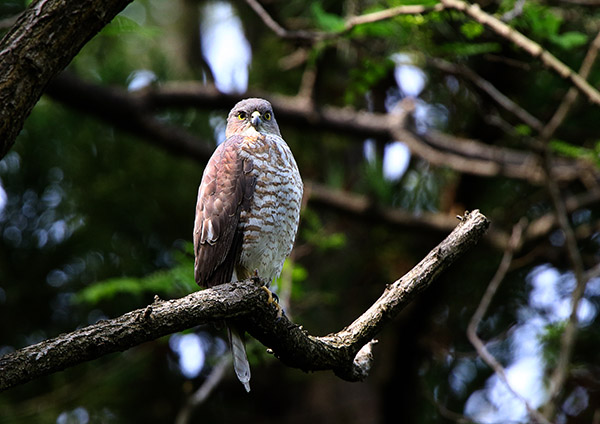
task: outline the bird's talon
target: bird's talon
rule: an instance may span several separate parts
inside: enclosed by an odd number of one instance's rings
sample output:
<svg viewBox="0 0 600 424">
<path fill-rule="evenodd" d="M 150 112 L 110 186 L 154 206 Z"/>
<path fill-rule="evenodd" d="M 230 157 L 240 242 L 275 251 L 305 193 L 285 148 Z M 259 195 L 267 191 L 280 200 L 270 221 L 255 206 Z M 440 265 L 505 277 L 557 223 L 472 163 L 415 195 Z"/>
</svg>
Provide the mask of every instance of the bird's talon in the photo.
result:
<svg viewBox="0 0 600 424">
<path fill-rule="evenodd" d="M 268 297 L 267 303 L 270 304 L 274 304 L 277 309 L 277 317 L 275 318 L 279 319 L 282 318 L 283 314 L 283 309 L 279 304 L 279 299 L 277 295 L 270 290 L 265 286 L 261 286 L 261 290 L 262 289 L 267 293 Z"/>
<path fill-rule="evenodd" d="M 273 295 L 274 295 L 267 287 L 263 285 L 261 288 L 263 290 L 267 293 L 268 297 L 268 302 L 266 302 L 270 304 L 275 302 L 274 301 Z"/>
</svg>

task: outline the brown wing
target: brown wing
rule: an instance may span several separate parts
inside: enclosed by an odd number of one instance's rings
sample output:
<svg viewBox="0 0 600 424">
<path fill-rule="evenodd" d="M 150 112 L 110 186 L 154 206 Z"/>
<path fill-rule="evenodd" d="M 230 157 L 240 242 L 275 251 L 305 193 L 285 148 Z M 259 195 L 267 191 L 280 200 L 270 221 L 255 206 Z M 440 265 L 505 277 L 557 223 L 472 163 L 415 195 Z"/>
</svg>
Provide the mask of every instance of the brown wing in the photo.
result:
<svg viewBox="0 0 600 424">
<path fill-rule="evenodd" d="M 255 178 L 250 175 L 253 166 L 251 160 L 244 160 L 239 155 L 239 147 L 243 139 L 243 136 L 232 136 L 218 147 L 209 161 L 205 169 L 199 189 L 194 230 L 195 266 L 195 280 L 199 285 L 209 287 L 223 283 L 230 282 L 235 264 L 239 257 L 243 236 L 238 226 L 241 211 L 248 209 L 254 192 Z"/>
</svg>

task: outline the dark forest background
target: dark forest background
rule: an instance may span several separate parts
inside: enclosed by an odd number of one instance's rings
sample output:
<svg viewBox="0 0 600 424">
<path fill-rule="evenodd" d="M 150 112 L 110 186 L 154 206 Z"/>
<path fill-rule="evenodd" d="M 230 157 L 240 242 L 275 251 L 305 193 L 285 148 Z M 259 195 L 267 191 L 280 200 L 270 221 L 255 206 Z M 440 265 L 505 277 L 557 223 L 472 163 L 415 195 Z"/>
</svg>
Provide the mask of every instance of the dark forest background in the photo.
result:
<svg viewBox="0 0 600 424">
<path fill-rule="evenodd" d="M 295 155 L 307 189 L 295 249 L 275 287 L 288 316 L 316 336 L 338 331 L 367 309 L 388 285 L 403 275 L 449 233 L 465 210 L 480 209 L 493 223 L 485 239 L 446 272 L 379 335 L 372 374 L 361 384 L 342 381 L 329 372 L 306 373 L 283 365 L 254 340 L 247 342 L 253 375 L 251 393 L 247 395 L 231 371 L 224 329 L 203 325 L 39 379 L 0 394 L 0 423 L 164 423 L 168 422 L 359 423 L 533 422 L 532 410 L 557 423 L 600 423 L 600 186 L 599 67 L 594 62 L 600 43 L 600 3 L 595 0 L 532 1 L 516 0 L 480 1 L 479 8 L 461 12 L 461 1 L 257 1 L 135 0 L 83 48 L 34 107 L 15 143 L 0 162 L 0 355 L 146 305 L 157 295 L 168 300 L 194 291 L 191 240 L 197 189 L 207 158 L 224 135 L 225 116 L 237 100 L 256 94 L 271 100 L 283 135 Z M 0 34 L 6 33 L 29 2 L 1 0 Z M 495 371 L 466 336 L 470 321 L 496 365 Z M 560 74 L 548 54 L 590 83 L 585 94 L 572 75 Z M 472 319 L 491 280 L 493 297 L 480 322 Z M 208 388 L 209 397 L 193 397 Z"/>
</svg>

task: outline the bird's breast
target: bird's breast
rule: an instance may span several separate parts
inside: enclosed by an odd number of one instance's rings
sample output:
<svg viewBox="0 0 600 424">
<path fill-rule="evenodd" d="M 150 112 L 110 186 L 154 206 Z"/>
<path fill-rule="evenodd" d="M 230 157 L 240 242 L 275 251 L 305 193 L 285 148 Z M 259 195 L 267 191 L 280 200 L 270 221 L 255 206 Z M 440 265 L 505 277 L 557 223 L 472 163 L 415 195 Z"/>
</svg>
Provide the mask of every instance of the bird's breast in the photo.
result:
<svg viewBox="0 0 600 424">
<path fill-rule="evenodd" d="M 263 136 L 244 145 L 242 149 L 244 158 L 253 161 L 251 173 L 256 179 L 255 189 L 248 210 L 242 212 L 239 225 L 243 232 L 243 241 L 240 262 L 250 273 L 256 270 L 263 281 L 270 283 L 281 271 L 285 259 L 291 252 L 298 226 L 303 189 L 301 178 L 294 158 L 288 146 L 281 138 L 274 136 Z"/>
</svg>

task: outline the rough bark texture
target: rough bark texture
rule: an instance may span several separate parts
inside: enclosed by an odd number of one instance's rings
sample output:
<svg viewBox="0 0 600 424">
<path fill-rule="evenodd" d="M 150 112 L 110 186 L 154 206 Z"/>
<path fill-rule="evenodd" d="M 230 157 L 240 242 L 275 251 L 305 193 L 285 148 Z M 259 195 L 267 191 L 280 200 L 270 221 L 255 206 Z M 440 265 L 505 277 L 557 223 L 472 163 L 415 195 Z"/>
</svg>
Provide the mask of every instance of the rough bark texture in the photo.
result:
<svg viewBox="0 0 600 424">
<path fill-rule="evenodd" d="M 24 121 L 40 97 L 50 79 L 63 69 L 79 51 L 85 43 L 109 22 L 132 0 L 39 0 L 32 3 L 0 41 L 0 106 L 0 159 L 7 153 L 21 129 Z"/>
<path fill-rule="evenodd" d="M 285 364 L 305 371 L 332 370 L 341 378 L 350 381 L 363 380 L 369 373 L 372 356 L 373 338 L 381 331 L 382 327 L 400 312 L 419 293 L 427 288 L 441 272 L 483 237 L 489 225 L 488 219 L 477 210 L 464 215 L 455 230 L 407 274 L 387 287 L 379 299 L 363 314 L 347 327 L 337 333 L 321 337 L 312 336 L 300 326 L 289 321 L 285 316 L 277 318 L 277 309 L 267 302 L 267 293 L 251 281 L 226 284 L 192 294 L 180 299 L 168 301 L 157 301 L 145 308 L 77 330 L 0 357 L 0 391 L 112 352 L 122 351 L 144 342 L 207 322 L 224 319 L 243 320 L 243 325 L 249 333 L 270 349 Z"/>
<path fill-rule="evenodd" d="M 178 300 L 165 301 L 157 299 L 145 308 L 132 311 L 114 319 L 100 321 L 95 324 L 19 350 L 0 357 L 0 391 L 31 380 L 113 352 L 122 351 L 142 343 L 207 322 L 253 313 L 253 305 L 267 305 L 267 293 L 255 285 L 241 283 L 221 285 L 211 290 L 198 291 Z"/>
</svg>

